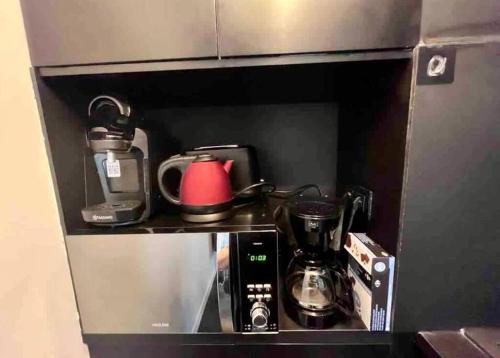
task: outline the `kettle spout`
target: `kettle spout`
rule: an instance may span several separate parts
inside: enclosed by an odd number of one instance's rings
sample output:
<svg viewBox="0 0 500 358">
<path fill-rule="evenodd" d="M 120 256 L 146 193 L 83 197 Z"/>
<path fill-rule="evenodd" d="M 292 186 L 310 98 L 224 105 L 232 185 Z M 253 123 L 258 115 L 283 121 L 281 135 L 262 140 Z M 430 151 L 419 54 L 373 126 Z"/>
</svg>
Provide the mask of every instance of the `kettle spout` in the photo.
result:
<svg viewBox="0 0 500 358">
<path fill-rule="evenodd" d="M 229 174 L 233 165 L 234 161 L 235 160 L 227 160 L 223 165 L 225 171 Z"/>
</svg>

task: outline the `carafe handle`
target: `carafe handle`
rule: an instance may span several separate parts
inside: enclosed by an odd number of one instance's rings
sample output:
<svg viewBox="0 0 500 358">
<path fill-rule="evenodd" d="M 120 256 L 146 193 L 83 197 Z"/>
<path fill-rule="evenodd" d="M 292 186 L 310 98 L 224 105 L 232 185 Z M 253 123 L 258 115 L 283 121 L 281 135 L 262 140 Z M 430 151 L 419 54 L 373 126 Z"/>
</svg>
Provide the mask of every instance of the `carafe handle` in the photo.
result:
<svg viewBox="0 0 500 358">
<path fill-rule="evenodd" d="M 339 310 L 343 313 L 348 317 L 352 316 L 354 312 L 354 304 L 352 294 L 352 287 L 346 272 L 341 267 L 337 267 L 333 272 L 337 279 L 341 287 L 340 297 L 337 297 L 335 304 Z"/>
<path fill-rule="evenodd" d="M 158 184 L 161 192 L 165 199 L 172 203 L 176 205 L 180 205 L 181 203 L 180 198 L 171 193 L 168 189 L 166 185 L 163 184 L 164 175 L 165 175 L 167 171 L 173 168 L 178 169 L 181 173 L 182 176 L 187 168 L 196 157 L 197 156 L 189 156 L 175 155 L 166 160 L 159 165 L 158 172 Z"/>
</svg>

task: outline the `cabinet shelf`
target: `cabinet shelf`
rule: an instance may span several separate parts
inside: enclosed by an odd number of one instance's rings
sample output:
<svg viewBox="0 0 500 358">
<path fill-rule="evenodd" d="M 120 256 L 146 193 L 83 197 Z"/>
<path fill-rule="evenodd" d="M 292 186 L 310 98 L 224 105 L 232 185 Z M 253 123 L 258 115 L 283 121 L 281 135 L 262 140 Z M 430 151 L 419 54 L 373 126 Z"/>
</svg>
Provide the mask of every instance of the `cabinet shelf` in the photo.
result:
<svg viewBox="0 0 500 358">
<path fill-rule="evenodd" d="M 90 225 L 72 230 L 69 234 L 74 235 L 91 235 L 96 234 L 100 235 L 125 234 L 148 234 L 179 233 L 220 232 L 260 230 L 273 229 L 274 225 L 271 209 L 266 203 L 259 202 L 236 209 L 234 216 L 226 220 L 212 223 L 191 223 L 182 220 L 178 211 L 160 212 L 152 215 L 150 219 L 143 223 L 131 226 L 114 227 L 103 227 Z"/>
<path fill-rule="evenodd" d="M 412 55 L 412 49 L 392 49 L 390 50 L 364 51 L 347 51 L 343 52 L 290 55 L 259 56 L 213 59 L 185 60 L 157 61 L 128 63 L 64 66 L 39 67 L 39 73 L 41 77 L 71 76 L 78 75 L 90 75 L 147 72 L 204 69 L 229 68 L 260 66 L 271 66 L 305 64 L 347 62 L 375 61 L 382 60 L 410 59 Z"/>
<path fill-rule="evenodd" d="M 392 336 L 390 333 L 378 332 L 370 332 L 365 330 L 351 329 L 345 329 L 337 330 L 320 330 L 281 331 L 277 334 L 262 334 L 246 335 L 238 333 L 208 333 L 184 334 L 84 334 L 84 342 L 91 345 L 95 344 L 118 345 L 170 345 L 279 345 L 286 344 L 309 345 L 390 345 L 392 341 Z"/>
</svg>

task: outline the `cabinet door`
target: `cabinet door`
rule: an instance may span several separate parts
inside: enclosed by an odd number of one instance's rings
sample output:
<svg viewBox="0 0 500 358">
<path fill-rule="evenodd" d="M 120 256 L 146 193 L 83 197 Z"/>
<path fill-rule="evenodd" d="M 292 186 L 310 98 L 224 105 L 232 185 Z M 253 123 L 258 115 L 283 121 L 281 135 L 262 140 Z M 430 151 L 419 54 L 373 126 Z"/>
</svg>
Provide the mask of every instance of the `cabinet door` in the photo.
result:
<svg viewBox="0 0 500 358">
<path fill-rule="evenodd" d="M 443 0 L 427 0 L 423 2 L 422 15 L 421 38 L 425 43 L 429 43 L 437 41 L 448 41 L 452 38 L 468 37 L 473 36 L 491 36 L 500 33 L 500 21 L 498 21 L 500 8 L 498 0 L 482 0 L 479 2 L 467 0 L 456 0 L 443 2 Z"/>
<path fill-rule="evenodd" d="M 358 0 L 218 0 L 218 21 L 220 48 L 220 55 L 228 56 L 322 52 L 366 49 L 410 47 L 418 43 L 421 0 L 380 0 L 376 1 Z"/>
<path fill-rule="evenodd" d="M 217 55 L 215 8 L 214 0 L 84 0 L 22 0 L 24 18 L 33 65 L 38 66 L 102 63 L 187 58 L 212 57 Z"/>
<path fill-rule="evenodd" d="M 500 324 L 500 152 L 500 102 L 498 98 L 500 91 L 500 75 L 499 66 L 500 42 L 465 45 L 418 48 L 418 80 L 412 94 L 413 106 L 407 164 L 407 179 L 405 187 L 399 260 L 394 327 L 396 331 L 409 332 L 421 330 L 455 330 L 469 326 L 484 326 Z M 425 78 L 430 58 L 435 54 L 447 57 L 444 76 L 452 72 L 452 51 L 456 49 L 454 79 L 448 76 L 448 83 L 430 84 L 432 80 Z"/>
</svg>

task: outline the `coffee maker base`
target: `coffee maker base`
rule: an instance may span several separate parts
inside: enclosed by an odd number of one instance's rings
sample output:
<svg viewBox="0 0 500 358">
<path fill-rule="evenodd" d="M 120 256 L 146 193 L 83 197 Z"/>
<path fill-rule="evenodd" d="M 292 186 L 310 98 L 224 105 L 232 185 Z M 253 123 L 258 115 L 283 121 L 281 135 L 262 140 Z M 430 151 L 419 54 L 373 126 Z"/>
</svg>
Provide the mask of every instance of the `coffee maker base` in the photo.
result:
<svg viewBox="0 0 500 358">
<path fill-rule="evenodd" d="M 316 311 L 308 310 L 304 308 L 298 306 L 290 302 L 285 302 L 285 308 L 286 312 L 291 319 L 301 326 L 308 329 L 326 329 L 330 328 L 345 319 L 345 315 L 341 312 L 337 310 L 333 309 L 322 311 Z"/>
<path fill-rule="evenodd" d="M 122 201 L 106 202 L 90 206 L 88 206 L 80 211 L 85 222 L 98 226 L 124 226 L 138 223 L 144 220 L 145 207 L 143 202 L 136 200 L 120 200 Z"/>
</svg>

